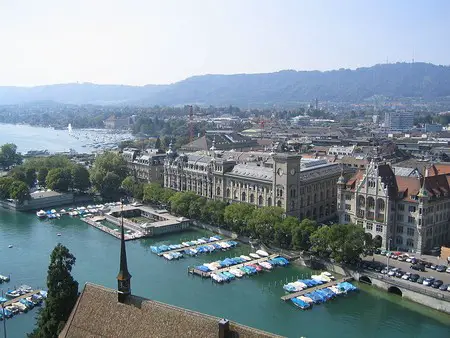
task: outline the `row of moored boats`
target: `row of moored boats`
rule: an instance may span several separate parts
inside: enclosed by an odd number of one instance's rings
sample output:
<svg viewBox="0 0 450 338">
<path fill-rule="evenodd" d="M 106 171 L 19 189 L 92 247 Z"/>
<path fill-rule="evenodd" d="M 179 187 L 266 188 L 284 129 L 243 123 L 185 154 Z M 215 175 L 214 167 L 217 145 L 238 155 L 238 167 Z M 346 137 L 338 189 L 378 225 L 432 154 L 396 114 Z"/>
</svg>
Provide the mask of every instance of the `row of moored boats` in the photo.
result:
<svg viewBox="0 0 450 338">
<path fill-rule="evenodd" d="M 205 273 L 209 273 L 209 275 L 213 281 L 218 283 L 229 282 L 236 278 L 240 278 L 246 275 L 252 275 L 266 270 L 271 270 L 276 266 L 285 266 L 289 264 L 288 260 L 281 256 L 270 259 L 267 258 L 268 253 L 262 250 L 258 250 L 256 253 L 252 253 L 248 256 L 244 255 L 232 258 L 227 258 L 223 260 L 210 263 L 205 263 L 195 268 L 198 270 Z M 260 259 L 260 262 L 252 262 L 256 259 Z"/>
<path fill-rule="evenodd" d="M 101 204 L 84 206 L 73 208 L 62 209 L 58 211 L 56 209 L 46 210 L 48 211 L 40 210 L 36 212 L 36 216 L 41 219 L 52 219 L 59 218 L 63 215 L 68 215 L 73 217 L 80 216 L 91 216 L 101 214 L 109 211 L 110 207 L 119 206 L 121 205 L 121 202 L 111 202 L 109 203 Z"/>
<path fill-rule="evenodd" d="M 0 313 L 0 320 L 8 319 L 16 315 L 21 313 L 25 313 L 37 306 L 40 306 L 45 298 L 47 297 L 47 292 L 41 291 L 28 297 L 22 298 L 14 302 L 9 305 L 4 307 Z M 27 287 L 22 287 L 15 290 L 9 291 L 6 293 L 6 297 L 13 299 L 24 295 L 24 294 L 32 292 L 31 288 Z M 7 301 L 4 298 L 3 301 Z"/>
</svg>

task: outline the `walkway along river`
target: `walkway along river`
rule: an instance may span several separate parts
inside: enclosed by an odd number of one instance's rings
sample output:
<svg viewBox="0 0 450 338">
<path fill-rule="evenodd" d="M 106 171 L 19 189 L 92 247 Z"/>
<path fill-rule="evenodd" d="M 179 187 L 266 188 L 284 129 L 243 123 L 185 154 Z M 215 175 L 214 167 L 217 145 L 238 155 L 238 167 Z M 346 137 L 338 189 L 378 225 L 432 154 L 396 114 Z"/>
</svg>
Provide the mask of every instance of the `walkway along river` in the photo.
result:
<svg viewBox="0 0 450 338">
<path fill-rule="evenodd" d="M 252 251 L 248 245 L 240 245 L 231 251 L 217 253 L 169 262 L 152 253 L 149 246 L 181 242 L 211 234 L 205 231 L 194 230 L 189 232 L 127 242 L 127 252 L 130 271 L 133 276 L 131 283 L 133 293 L 142 296 L 240 322 L 244 324 L 290 337 L 366 337 L 400 338 L 421 337 L 448 338 L 450 330 L 450 316 L 427 308 L 363 284 L 357 284 L 361 291 L 316 307 L 309 311 L 301 311 L 279 299 L 284 293 L 282 286 L 285 282 L 311 274 L 312 270 L 294 265 L 247 278 L 243 278 L 238 282 L 219 286 L 208 279 L 196 278 L 186 272 L 188 267 L 236 255 L 247 254 Z M 119 240 L 77 219 L 63 218 L 59 220 L 39 221 L 33 213 L 17 213 L 0 208 L 0 274 L 5 275 L 11 274 L 11 282 L 0 285 L 0 289 L 6 290 L 22 284 L 44 288 L 50 253 L 58 241 L 67 246 L 77 259 L 73 272 L 81 287 L 87 281 L 115 288 L 119 257 Z M 7 320 L 8 337 L 22 337 L 34 327 L 34 310 Z M 2 329 L 0 324 L 0 337 Z"/>
</svg>

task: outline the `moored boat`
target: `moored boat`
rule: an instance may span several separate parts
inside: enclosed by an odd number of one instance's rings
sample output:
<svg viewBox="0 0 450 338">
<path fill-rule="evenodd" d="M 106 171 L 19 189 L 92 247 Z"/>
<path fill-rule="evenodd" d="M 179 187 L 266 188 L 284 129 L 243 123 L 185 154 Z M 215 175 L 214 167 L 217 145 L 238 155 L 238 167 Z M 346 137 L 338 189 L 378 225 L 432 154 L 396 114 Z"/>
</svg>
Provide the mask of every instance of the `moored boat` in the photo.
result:
<svg viewBox="0 0 450 338">
<path fill-rule="evenodd" d="M 264 257 L 268 257 L 269 255 L 266 251 L 262 250 L 257 250 L 256 253 L 257 254 L 260 256 Z"/>
<path fill-rule="evenodd" d="M 249 256 L 255 259 L 257 259 L 261 258 L 258 254 L 254 253 L 249 253 Z"/>
<path fill-rule="evenodd" d="M 43 210 L 40 210 L 36 212 L 36 216 L 41 219 L 45 218 L 47 217 L 47 213 Z"/>
</svg>

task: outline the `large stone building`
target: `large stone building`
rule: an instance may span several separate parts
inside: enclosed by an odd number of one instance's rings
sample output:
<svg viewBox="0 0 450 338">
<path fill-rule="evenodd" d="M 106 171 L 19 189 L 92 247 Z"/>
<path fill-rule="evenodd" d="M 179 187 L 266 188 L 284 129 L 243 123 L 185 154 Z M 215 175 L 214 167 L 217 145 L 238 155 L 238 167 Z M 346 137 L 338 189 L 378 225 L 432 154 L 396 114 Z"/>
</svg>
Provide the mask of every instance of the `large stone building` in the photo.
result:
<svg viewBox="0 0 450 338">
<path fill-rule="evenodd" d="M 301 155 L 283 153 L 279 154 L 272 153 L 267 159 L 266 153 L 248 155 L 239 160 L 244 153 L 236 157 L 232 157 L 217 153 L 213 144 L 209 154 L 188 153 L 179 155 L 171 149 L 168 152 L 164 166 L 164 186 L 179 191 L 192 191 L 203 197 L 234 203 L 247 203 L 257 206 L 278 206 L 283 208 L 286 214 L 300 218 L 309 218 L 321 221 L 334 218 L 336 210 L 336 183 L 340 173 L 339 165 L 335 163 L 330 163 L 325 160 L 301 159 Z"/>
<path fill-rule="evenodd" d="M 448 169 L 438 165 L 427 168 L 425 175 L 418 174 L 416 170 L 404 170 L 397 169 L 397 176 L 389 164 L 376 160 L 372 160 L 366 170 L 360 170 L 347 181 L 341 176 L 338 181 L 337 204 L 340 223 L 353 223 L 364 227 L 365 231 L 381 242 L 383 248 L 420 253 L 424 253 L 437 246 L 447 243 L 450 239 L 450 191 Z"/>
<path fill-rule="evenodd" d="M 217 150 L 228 150 L 243 151 L 254 150 L 260 148 L 258 142 L 254 139 L 251 138 L 232 131 L 220 131 L 215 130 L 211 131 L 206 131 L 205 135 L 194 140 L 186 145 L 182 146 L 181 150 L 189 152 L 200 151 L 208 151 L 212 145 L 214 143 Z"/>
<path fill-rule="evenodd" d="M 164 165 L 164 161 L 166 154 L 155 149 L 148 149 L 144 151 L 139 150 L 134 148 L 125 148 L 122 153 L 123 158 L 126 160 L 128 168 L 133 175 L 139 180 L 145 182 L 163 182 Z"/>
</svg>

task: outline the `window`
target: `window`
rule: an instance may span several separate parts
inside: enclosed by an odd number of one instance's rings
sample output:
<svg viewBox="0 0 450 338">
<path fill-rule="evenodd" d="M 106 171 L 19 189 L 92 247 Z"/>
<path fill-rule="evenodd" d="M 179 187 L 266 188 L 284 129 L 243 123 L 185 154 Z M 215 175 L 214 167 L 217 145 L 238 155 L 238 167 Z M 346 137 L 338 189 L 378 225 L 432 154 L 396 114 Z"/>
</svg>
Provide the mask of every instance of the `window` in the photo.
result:
<svg viewBox="0 0 450 338">
<path fill-rule="evenodd" d="M 254 203 L 254 194 L 250 194 L 250 203 Z"/>
<path fill-rule="evenodd" d="M 350 194 L 345 194 L 345 200 L 351 200 L 352 199 Z"/>
<path fill-rule="evenodd" d="M 397 233 L 402 234 L 403 232 L 403 226 L 397 226 Z"/>
<path fill-rule="evenodd" d="M 260 206 L 263 205 L 263 197 L 260 195 L 258 199 L 258 203 Z"/>
<path fill-rule="evenodd" d="M 349 214 L 345 214 L 345 217 L 344 218 L 346 222 L 350 222 L 351 218 L 350 220 L 350 215 Z"/>
<path fill-rule="evenodd" d="M 380 199 L 377 200 L 378 207 L 380 211 L 384 211 L 385 209 L 385 204 L 384 200 Z"/>
<path fill-rule="evenodd" d="M 410 236 L 414 236 L 414 228 L 407 228 L 407 235 Z"/>
<path fill-rule="evenodd" d="M 411 216 L 408 216 L 408 223 L 414 224 L 415 222 L 415 218 Z"/>
<path fill-rule="evenodd" d="M 351 209 L 351 205 L 349 204 L 345 204 L 345 210 L 346 210 L 350 211 Z"/>
<path fill-rule="evenodd" d="M 412 239 L 408 238 L 407 241 L 407 243 L 406 243 L 408 247 L 413 247 L 414 245 L 414 241 Z"/>
<path fill-rule="evenodd" d="M 368 230 L 372 230 L 373 228 L 373 224 L 371 223 L 367 223 L 366 226 L 367 231 Z"/>
<path fill-rule="evenodd" d="M 398 210 L 400 211 L 404 211 L 405 207 L 404 204 L 398 204 Z"/>
<path fill-rule="evenodd" d="M 383 228 L 381 224 L 377 224 L 376 227 L 376 231 L 378 232 L 382 232 L 383 230 Z"/>
<path fill-rule="evenodd" d="M 416 212 L 416 207 L 414 206 L 409 206 L 408 209 L 409 212 Z"/>
<path fill-rule="evenodd" d="M 374 208 L 375 204 L 375 200 L 371 197 L 369 197 L 368 196 L 367 201 L 368 208 Z"/>
<path fill-rule="evenodd" d="M 404 216 L 400 214 L 397 214 L 397 221 L 403 221 L 404 220 Z"/>
<path fill-rule="evenodd" d="M 363 226 L 363 222 L 361 221 L 357 221 L 357 225 L 362 227 Z"/>
<path fill-rule="evenodd" d="M 403 243 L 403 238 L 401 237 L 397 237 L 396 240 L 396 244 L 402 245 Z"/>
</svg>

